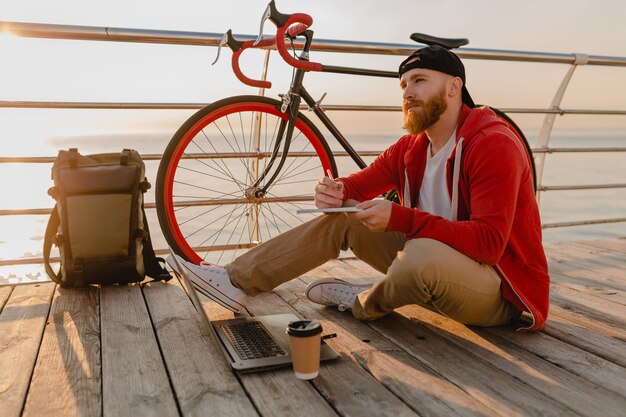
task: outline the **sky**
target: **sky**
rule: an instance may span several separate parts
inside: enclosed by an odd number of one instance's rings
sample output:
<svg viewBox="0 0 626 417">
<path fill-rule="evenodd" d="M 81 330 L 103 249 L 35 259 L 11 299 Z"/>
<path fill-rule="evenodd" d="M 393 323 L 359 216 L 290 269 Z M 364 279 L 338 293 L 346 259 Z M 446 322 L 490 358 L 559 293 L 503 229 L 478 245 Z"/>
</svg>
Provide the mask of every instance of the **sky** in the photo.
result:
<svg viewBox="0 0 626 417">
<path fill-rule="evenodd" d="M 626 57 L 626 0 L 527 0 L 474 0 L 382 1 L 368 0 L 277 0 L 277 8 L 285 13 L 304 12 L 314 17 L 313 27 L 317 38 L 413 44 L 408 35 L 416 31 L 444 37 L 468 37 L 472 48 L 619 56 Z M 224 52 L 219 63 L 211 67 L 217 49 L 212 47 L 17 38 L 0 35 L 0 100 L 178 102 L 206 103 L 235 94 L 257 94 L 257 89 L 243 85 L 232 75 L 229 50 Z M 10 21 L 222 33 L 231 28 L 235 34 L 256 34 L 267 1 L 253 0 L 223 1 L 203 0 L 109 0 L 105 2 L 78 0 L 0 0 L 0 21 Z M 191 111 L 52 110 L 18 110 L 0 109 L 0 133 L 24 140 L 2 145 L 5 153 L 20 152 L 26 141 L 34 139 L 103 134 L 117 135 L 162 132 L 170 134 L 190 115 Z M 568 65 L 512 63 L 466 59 L 468 87 L 475 101 L 501 107 L 547 107 L 567 70 Z M 578 67 L 562 103 L 563 108 L 626 109 L 626 67 L 588 67 Z M 325 103 L 399 105 L 400 91 L 396 80 L 328 74 L 309 74 L 306 79 L 308 90 L 316 97 L 328 92 Z M 334 112 L 333 117 L 341 127 L 359 132 L 402 134 L 399 114 L 362 114 Z M 328 53 L 315 53 L 311 59 L 328 64 L 394 70 L 403 57 Z M 567 116 L 558 118 L 556 128 L 575 130 L 622 129 L 626 126 L 626 116 Z M 291 69 L 274 53 L 270 65 L 268 78 L 275 84 L 266 94 L 275 97 L 287 89 Z M 242 68 L 254 78 L 261 73 L 262 52 L 253 51 L 243 57 Z M 523 128 L 533 132 L 539 129 L 544 116 L 515 115 L 515 119 Z M 271 33 L 271 25 L 267 23 L 265 33 Z"/>
</svg>

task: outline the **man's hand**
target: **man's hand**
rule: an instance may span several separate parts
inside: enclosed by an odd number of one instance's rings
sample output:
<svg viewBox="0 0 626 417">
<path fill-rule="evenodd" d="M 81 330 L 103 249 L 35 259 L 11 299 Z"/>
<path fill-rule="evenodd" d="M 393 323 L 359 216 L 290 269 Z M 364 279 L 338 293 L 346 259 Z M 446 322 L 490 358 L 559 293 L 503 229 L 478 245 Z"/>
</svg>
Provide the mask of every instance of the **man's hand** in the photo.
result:
<svg viewBox="0 0 626 417">
<path fill-rule="evenodd" d="M 341 207 L 343 202 L 343 183 L 335 181 L 327 177 L 322 177 L 319 181 L 315 188 L 315 206 L 318 208 L 332 208 Z"/>
<path fill-rule="evenodd" d="M 359 220 L 370 230 L 376 232 L 384 232 L 387 228 L 390 219 L 393 202 L 386 200 L 369 200 L 356 205 L 356 207 L 361 209 L 364 211 L 348 214 L 352 217 Z"/>
</svg>

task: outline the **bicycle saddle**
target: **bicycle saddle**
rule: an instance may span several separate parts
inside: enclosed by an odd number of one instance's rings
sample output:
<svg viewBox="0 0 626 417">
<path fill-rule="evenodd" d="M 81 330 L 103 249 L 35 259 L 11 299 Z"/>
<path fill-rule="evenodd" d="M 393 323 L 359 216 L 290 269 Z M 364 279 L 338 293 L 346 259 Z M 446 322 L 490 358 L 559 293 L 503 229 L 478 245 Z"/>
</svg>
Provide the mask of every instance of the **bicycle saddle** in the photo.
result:
<svg viewBox="0 0 626 417">
<path fill-rule="evenodd" d="M 410 37 L 413 41 L 431 46 L 436 45 L 440 46 L 449 50 L 468 44 L 469 40 L 465 38 L 442 38 L 420 33 L 413 33 Z"/>
</svg>

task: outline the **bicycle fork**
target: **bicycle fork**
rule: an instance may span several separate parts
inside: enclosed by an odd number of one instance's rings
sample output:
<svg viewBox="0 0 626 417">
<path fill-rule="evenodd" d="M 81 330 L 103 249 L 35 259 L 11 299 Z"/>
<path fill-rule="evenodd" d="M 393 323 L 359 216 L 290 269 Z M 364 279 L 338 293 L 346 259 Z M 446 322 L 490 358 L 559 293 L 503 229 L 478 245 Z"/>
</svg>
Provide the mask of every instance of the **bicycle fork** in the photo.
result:
<svg viewBox="0 0 626 417">
<path fill-rule="evenodd" d="M 249 237 L 251 242 L 259 242 L 259 203 L 261 203 L 267 194 L 269 189 L 276 179 L 281 171 L 286 161 L 289 151 L 301 100 L 299 96 L 293 93 L 291 89 L 283 98 L 283 103 L 280 110 L 284 113 L 288 113 L 289 117 L 281 121 L 279 126 L 275 143 L 268 162 L 265 166 L 262 172 L 259 172 L 259 164 L 260 158 L 250 158 L 249 167 L 249 178 L 251 186 L 245 191 L 246 197 L 251 204 L 248 214 L 248 225 Z M 254 148 L 259 152 L 261 147 L 262 113 L 258 113 L 255 118 L 254 133 Z M 282 144 L 282 151 L 278 164 L 269 178 L 262 187 L 260 186 L 272 170 L 281 150 Z"/>
<path fill-rule="evenodd" d="M 251 185 L 246 191 L 246 196 L 249 200 L 254 201 L 264 198 L 268 190 L 278 176 L 286 161 L 290 147 L 301 100 L 300 96 L 296 90 L 301 84 L 304 71 L 297 70 L 293 83 L 288 93 L 282 96 L 282 103 L 280 111 L 288 114 L 288 118 L 281 121 L 278 130 L 275 144 L 268 162 L 265 167 L 262 173 L 258 174 L 258 163 L 259 159 L 255 158 L 254 166 L 250 171 L 254 178 L 250 178 Z M 256 149 L 260 149 L 260 136 L 262 120 L 259 115 L 255 122 L 255 133 Z M 282 146 L 282 152 L 277 166 L 270 177 L 261 188 L 260 185 L 269 174 L 275 163 Z"/>
</svg>

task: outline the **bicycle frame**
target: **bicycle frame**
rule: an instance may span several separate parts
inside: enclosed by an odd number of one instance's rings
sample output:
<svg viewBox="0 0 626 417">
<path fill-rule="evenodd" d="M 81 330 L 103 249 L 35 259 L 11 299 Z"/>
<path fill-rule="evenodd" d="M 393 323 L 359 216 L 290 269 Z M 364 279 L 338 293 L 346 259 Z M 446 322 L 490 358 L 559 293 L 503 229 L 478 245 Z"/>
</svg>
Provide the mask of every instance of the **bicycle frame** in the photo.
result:
<svg viewBox="0 0 626 417">
<path fill-rule="evenodd" d="M 280 124 L 278 137 L 270 160 L 251 188 L 252 194 L 257 198 L 263 197 L 281 170 L 287 157 L 296 119 L 302 99 L 309 107 L 361 170 L 367 166 L 365 162 L 340 131 L 321 108 L 320 103 L 316 102 L 303 85 L 304 76 L 307 70 L 296 68 L 293 80 L 289 90 L 283 97 L 283 105 L 281 109 L 283 113 L 289 111 L 289 120 Z M 346 67 L 324 65 L 321 70 L 323 72 L 389 78 L 398 78 L 397 72 Z M 306 40 L 298 59 L 302 61 L 308 61 L 314 31 L 307 30 L 301 33 Z M 270 171 L 278 155 L 280 146 L 283 141 L 283 133 L 287 124 L 285 138 L 281 157 L 278 165 L 273 174 L 263 187 L 259 189 L 259 185 L 264 180 Z"/>
</svg>

